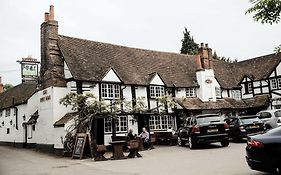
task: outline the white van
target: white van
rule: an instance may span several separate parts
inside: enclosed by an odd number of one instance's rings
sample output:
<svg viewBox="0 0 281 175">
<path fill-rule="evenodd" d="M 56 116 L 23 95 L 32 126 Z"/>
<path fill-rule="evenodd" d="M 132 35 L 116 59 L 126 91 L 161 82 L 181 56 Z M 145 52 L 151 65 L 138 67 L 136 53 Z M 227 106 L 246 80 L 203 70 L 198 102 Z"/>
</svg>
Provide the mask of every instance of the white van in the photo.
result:
<svg viewBox="0 0 281 175">
<path fill-rule="evenodd" d="M 257 114 L 260 119 L 264 122 L 267 129 L 275 128 L 276 127 L 281 125 L 281 109 L 276 109 L 272 110 L 265 110 L 261 111 L 258 113 Z"/>
</svg>

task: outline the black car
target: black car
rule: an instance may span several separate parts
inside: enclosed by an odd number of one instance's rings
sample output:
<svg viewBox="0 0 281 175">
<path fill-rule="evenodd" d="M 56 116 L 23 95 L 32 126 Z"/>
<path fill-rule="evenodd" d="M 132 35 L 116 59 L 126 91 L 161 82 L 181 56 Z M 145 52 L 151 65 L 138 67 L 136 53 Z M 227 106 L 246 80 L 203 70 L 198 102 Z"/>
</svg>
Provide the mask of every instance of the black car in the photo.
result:
<svg viewBox="0 0 281 175">
<path fill-rule="evenodd" d="M 247 139 L 246 155 L 246 159 L 248 164 L 251 169 L 260 171 L 273 173 L 280 174 L 281 166 L 281 127 L 278 127 L 261 134 L 253 136 L 249 136 Z"/>
<path fill-rule="evenodd" d="M 246 139 L 249 134 L 257 133 L 261 132 L 265 130 L 263 121 L 258 118 L 258 116 L 254 115 L 250 115 L 248 116 L 238 116 L 234 118 L 230 118 L 228 122 L 227 122 L 229 125 L 229 136 L 233 141 L 238 142 L 242 140 L 242 139 Z"/>
<path fill-rule="evenodd" d="M 222 146 L 228 146 L 229 144 L 229 138 L 227 132 L 229 128 L 228 124 L 224 122 L 224 118 L 222 116 L 215 114 L 207 114 L 203 115 L 200 115 L 189 117 L 186 120 L 183 126 L 178 130 L 177 135 L 177 139 L 178 145 L 182 146 L 186 144 L 186 142 L 189 146 L 191 150 L 195 148 L 200 144 L 212 143 L 216 142 L 220 142 Z"/>
</svg>

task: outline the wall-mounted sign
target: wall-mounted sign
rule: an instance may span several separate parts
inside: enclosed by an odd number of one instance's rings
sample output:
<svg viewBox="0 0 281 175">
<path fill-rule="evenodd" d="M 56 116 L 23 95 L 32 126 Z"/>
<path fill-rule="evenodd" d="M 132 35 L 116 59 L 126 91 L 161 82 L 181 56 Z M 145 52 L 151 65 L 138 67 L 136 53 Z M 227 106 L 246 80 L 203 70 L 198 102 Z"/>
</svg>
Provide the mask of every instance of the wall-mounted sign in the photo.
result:
<svg viewBox="0 0 281 175">
<path fill-rule="evenodd" d="M 20 61 L 16 61 L 19 62 L 21 65 L 21 70 L 22 82 L 31 81 L 37 81 L 39 75 L 38 66 L 40 62 L 30 56 L 26 57 L 28 58 L 22 58 L 22 60 Z"/>
<path fill-rule="evenodd" d="M 211 79 L 207 79 L 204 81 L 208 84 L 211 84 L 212 82 L 212 80 Z"/>
</svg>

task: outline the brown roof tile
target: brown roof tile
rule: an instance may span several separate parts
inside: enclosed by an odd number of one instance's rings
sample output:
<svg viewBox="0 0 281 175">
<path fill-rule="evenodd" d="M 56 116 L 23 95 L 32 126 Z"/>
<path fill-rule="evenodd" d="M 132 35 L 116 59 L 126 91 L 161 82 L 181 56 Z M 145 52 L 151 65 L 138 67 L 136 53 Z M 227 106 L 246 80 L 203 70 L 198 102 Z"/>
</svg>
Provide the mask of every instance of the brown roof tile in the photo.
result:
<svg viewBox="0 0 281 175">
<path fill-rule="evenodd" d="M 3 109 L 11 107 L 17 105 L 21 104 L 26 103 L 29 98 L 37 91 L 36 86 L 36 84 L 30 83 L 26 83 L 24 84 L 20 84 L 11 88 L 12 89 L 7 90 L 0 94 L 0 109 Z"/>
<path fill-rule="evenodd" d="M 194 56 L 189 56 L 181 54 L 154 51 L 127 47 L 116 45 L 92 41 L 64 36 L 59 36 L 59 46 L 74 78 L 78 80 L 99 81 L 103 78 L 110 67 L 114 68 L 124 83 L 129 84 L 133 84 L 146 85 L 148 82 L 151 74 L 157 72 L 161 77 L 166 85 L 170 87 L 174 85 L 180 87 L 185 87 L 198 86 L 195 73 L 196 69 L 194 58 Z"/>
</svg>

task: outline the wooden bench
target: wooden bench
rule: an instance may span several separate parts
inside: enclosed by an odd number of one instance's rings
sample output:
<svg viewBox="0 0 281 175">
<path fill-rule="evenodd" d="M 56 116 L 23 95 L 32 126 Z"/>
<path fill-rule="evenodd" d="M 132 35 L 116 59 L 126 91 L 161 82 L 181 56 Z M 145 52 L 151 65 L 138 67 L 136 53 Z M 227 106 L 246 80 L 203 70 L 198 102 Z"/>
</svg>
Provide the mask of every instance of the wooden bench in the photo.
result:
<svg viewBox="0 0 281 175">
<path fill-rule="evenodd" d="M 106 146 L 104 145 L 97 145 L 95 141 L 92 141 L 91 143 L 92 151 L 94 156 L 94 160 L 97 161 L 103 161 L 107 160 L 104 156 L 104 155 L 107 151 Z"/>
<path fill-rule="evenodd" d="M 138 150 L 139 152 L 139 142 L 136 140 L 132 140 L 127 143 L 128 144 L 127 147 L 129 149 L 129 153 L 127 157 L 129 158 L 142 157 L 139 153 Z"/>
<path fill-rule="evenodd" d="M 158 144 L 169 143 L 167 144 L 172 145 L 176 143 L 176 137 L 171 133 L 173 132 L 164 131 L 160 131 L 158 132 L 154 132 L 154 134 L 156 138 L 156 143 Z"/>
</svg>

